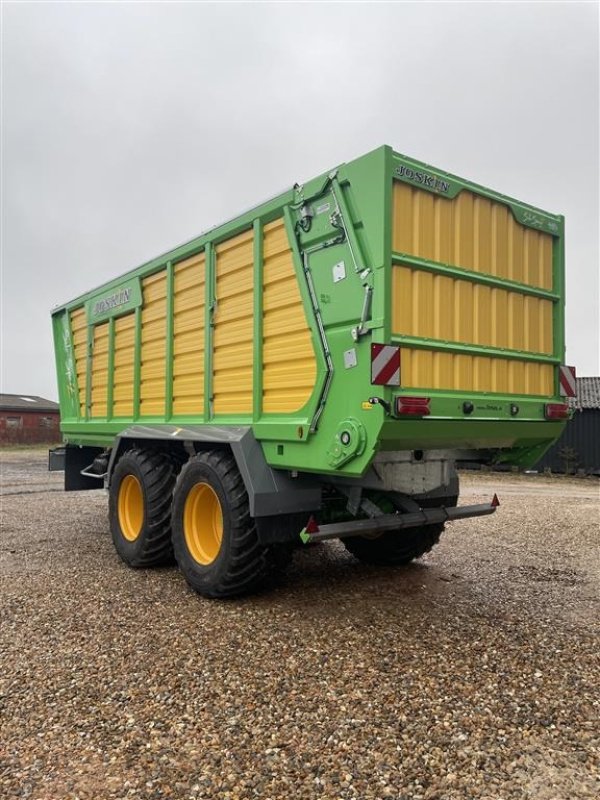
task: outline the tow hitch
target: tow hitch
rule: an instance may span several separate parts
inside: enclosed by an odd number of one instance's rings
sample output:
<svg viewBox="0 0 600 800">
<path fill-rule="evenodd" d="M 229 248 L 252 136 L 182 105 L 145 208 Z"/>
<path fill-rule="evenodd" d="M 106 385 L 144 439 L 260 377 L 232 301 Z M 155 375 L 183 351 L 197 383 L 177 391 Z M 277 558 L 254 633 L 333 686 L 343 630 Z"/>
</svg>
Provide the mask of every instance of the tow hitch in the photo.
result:
<svg viewBox="0 0 600 800">
<path fill-rule="evenodd" d="M 493 514 L 500 504 L 495 493 L 491 503 L 447 508 L 443 507 L 422 509 L 416 512 L 387 514 L 371 518 L 344 522 L 327 524 L 319 526 L 314 517 L 310 518 L 306 526 L 300 533 L 300 538 L 304 544 L 319 542 L 343 537 L 362 536 L 433 524 L 437 524 L 455 520 Z"/>
</svg>

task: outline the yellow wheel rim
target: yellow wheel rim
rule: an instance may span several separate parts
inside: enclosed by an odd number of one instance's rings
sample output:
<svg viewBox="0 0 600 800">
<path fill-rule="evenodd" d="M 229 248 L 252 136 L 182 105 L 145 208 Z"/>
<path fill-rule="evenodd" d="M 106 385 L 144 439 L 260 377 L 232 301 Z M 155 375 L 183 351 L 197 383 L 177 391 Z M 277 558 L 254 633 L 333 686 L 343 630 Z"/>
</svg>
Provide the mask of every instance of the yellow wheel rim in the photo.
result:
<svg viewBox="0 0 600 800">
<path fill-rule="evenodd" d="M 123 535 L 127 540 L 132 542 L 136 540 L 140 534 L 143 526 L 144 518 L 144 508 L 143 493 L 141 485 L 138 479 L 134 475 L 128 474 L 122 481 L 119 488 L 118 503 L 118 516 L 120 528 Z"/>
<path fill-rule="evenodd" d="M 221 504 L 217 494 L 211 486 L 205 483 L 198 483 L 190 489 L 185 502 L 183 517 L 183 528 L 185 540 L 189 553 L 197 563 L 205 566 L 214 562 L 220 552 L 223 535 L 223 517 Z"/>
</svg>

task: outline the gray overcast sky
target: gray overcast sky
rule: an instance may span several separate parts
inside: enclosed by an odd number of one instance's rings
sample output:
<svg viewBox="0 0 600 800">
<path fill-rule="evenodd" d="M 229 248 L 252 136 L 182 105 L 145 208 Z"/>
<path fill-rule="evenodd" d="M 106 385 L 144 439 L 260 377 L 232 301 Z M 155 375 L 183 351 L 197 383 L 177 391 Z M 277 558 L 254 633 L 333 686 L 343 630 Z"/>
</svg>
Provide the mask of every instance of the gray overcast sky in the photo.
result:
<svg viewBox="0 0 600 800">
<path fill-rule="evenodd" d="M 283 4 L 3 3 L 3 96 L 2 391 L 57 397 L 49 316 L 51 307 L 116 276 L 280 190 L 387 142 L 399 151 L 567 217 L 567 362 L 576 364 L 580 375 L 598 374 L 599 261 L 599 116 L 598 7 L 597 3 L 443 4 Z"/>
</svg>

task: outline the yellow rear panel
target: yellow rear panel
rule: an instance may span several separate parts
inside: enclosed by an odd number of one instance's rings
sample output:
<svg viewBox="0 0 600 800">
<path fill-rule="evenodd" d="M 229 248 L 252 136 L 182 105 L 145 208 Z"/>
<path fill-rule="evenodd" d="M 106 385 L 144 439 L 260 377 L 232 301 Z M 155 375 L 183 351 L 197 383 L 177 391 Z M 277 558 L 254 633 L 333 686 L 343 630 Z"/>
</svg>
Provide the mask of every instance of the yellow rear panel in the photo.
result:
<svg viewBox="0 0 600 800">
<path fill-rule="evenodd" d="M 444 198 L 396 181 L 393 192 L 393 250 L 397 253 L 489 275 L 546 290 L 552 291 L 553 238 L 549 235 L 517 223 L 509 207 L 464 190 L 454 199 Z M 392 333 L 396 335 L 519 351 L 546 356 L 553 352 L 553 305 L 551 300 L 525 294 L 514 288 L 491 287 L 457 277 L 431 273 L 417 265 L 395 263 L 392 274 Z M 553 395 L 553 365 L 509 358 L 442 352 L 432 349 L 418 349 L 402 347 L 402 387 L 409 388 L 544 395 Z"/>
<path fill-rule="evenodd" d="M 530 285 L 548 290 L 552 290 L 552 236 L 524 226 L 516 221 L 509 207 L 464 190 L 453 199 L 438 196 L 395 180 L 393 202 L 393 247 L 394 251 Z"/>
<path fill-rule="evenodd" d="M 283 220 L 277 220 L 264 227 L 263 254 L 264 262 L 263 271 L 263 411 L 270 413 L 290 413 L 298 411 L 309 399 L 313 390 L 316 377 L 317 367 L 310 331 L 308 327 L 292 259 L 292 254 Z"/>
<path fill-rule="evenodd" d="M 216 307 L 214 318 L 213 381 L 214 414 L 252 414 L 253 407 L 253 231 L 247 231 L 224 242 L 216 247 Z"/>
<path fill-rule="evenodd" d="M 442 389 L 469 392 L 489 392 L 528 395 L 553 395 L 553 365 L 509 359 L 459 354 L 402 347 L 401 352 L 401 376 L 403 388 L 428 389 Z"/>
<path fill-rule="evenodd" d="M 506 348 L 548 355 L 552 354 L 552 301 L 494 287 L 480 285 L 467 281 L 439 275 L 406 266 L 394 266 L 392 292 L 394 299 L 392 321 L 394 333 L 499 348 Z"/>
</svg>

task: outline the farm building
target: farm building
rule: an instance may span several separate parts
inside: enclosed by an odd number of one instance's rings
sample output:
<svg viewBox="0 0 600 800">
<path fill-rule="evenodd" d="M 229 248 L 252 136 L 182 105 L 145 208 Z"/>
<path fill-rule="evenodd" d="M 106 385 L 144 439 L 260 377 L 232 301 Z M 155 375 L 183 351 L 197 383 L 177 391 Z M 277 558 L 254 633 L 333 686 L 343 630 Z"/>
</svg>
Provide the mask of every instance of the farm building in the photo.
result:
<svg viewBox="0 0 600 800">
<path fill-rule="evenodd" d="M 59 426 L 59 407 L 57 403 L 38 396 L 30 395 L 0 394 L 0 445 L 15 444 L 55 443 L 61 440 Z"/>
<path fill-rule="evenodd" d="M 573 473 L 580 471 L 590 474 L 600 475 L 600 377 L 579 377 L 577 381 L 577 396 L 568 400 L 574 412 L 573 417 L 568 423 L 561 437 L 547 452 L 536 466 L 539 471 L 546 469 L 559 473 Z"/>
</svg>

